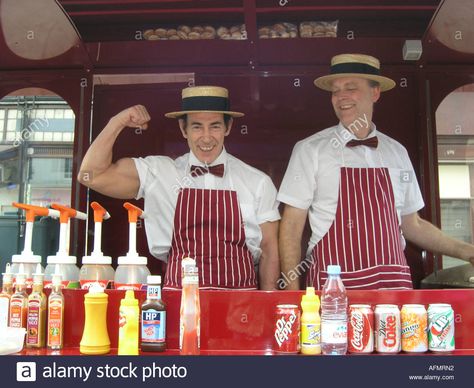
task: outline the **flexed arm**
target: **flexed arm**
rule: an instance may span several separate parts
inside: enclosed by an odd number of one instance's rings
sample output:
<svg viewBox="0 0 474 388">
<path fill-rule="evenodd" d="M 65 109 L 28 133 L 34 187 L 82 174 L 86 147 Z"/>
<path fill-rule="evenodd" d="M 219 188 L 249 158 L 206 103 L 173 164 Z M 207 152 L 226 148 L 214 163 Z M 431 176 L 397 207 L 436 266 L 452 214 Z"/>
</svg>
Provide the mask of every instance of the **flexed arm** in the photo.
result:
<svg viewBox="0 0 474 388">
<path fill-rule="evenodd" d="M 84 157 L 77 177 L 78 181 L 88 187 L 105 195 L 121 199 L 128 199 L 136 197 L 139 187 L 139 177 L 132 158 L 124 158 L 112 163 L 113 155 L 113 147 L 117 138 L 124 128 L 128 127 L 146 129 L 149 121 L 150 117 L 145 107 L 141 105 L 137 105 L 126 109 L 111 118 L 108 123 L 93 142 Z"/>
</svg>

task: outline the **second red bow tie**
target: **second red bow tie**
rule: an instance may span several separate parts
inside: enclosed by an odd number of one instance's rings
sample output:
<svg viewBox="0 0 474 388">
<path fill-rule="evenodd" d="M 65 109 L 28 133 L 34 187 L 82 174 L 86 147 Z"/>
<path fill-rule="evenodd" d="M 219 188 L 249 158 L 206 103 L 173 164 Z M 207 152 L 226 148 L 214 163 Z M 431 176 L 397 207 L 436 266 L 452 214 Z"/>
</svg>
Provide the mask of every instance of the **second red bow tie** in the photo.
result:
<svg viewBox="0 0 474 388">
<path fill-rule="evenodd" d="M 192 175 L 197 176 L 203 175 L 207 173 L 210 173 L 214 175 L 219 177 L 223 177 L 224 173 L 224 164 L 217 164 L 219 165 L 209 166 L 200 166 L 192 165 L 190 170 Z"/>
<path fill-rule="evenodd" d="M 349 141 L 346 145 L 346 146 L 351 147 L 360 146 L 358 145 L 363 145 L 374 148 L 377 148 L 378 144 L 378 138 L 375 136 L 372 137 L 360 140 L 356 140 L 354 139 Z"/>
</svg>

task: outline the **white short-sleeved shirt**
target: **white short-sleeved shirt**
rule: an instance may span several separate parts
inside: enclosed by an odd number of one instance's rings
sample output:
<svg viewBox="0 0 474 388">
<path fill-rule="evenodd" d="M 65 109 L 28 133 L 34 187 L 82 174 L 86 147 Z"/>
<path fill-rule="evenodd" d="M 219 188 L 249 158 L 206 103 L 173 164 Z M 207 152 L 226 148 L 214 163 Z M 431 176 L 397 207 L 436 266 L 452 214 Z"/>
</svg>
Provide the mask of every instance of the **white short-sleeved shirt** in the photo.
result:
<svg viewBox="0 0 474 388">
<path fill-rule="evenodd" d="M 424 207 L 424 203 L 412 164 L 404 147 L 395 140 L 377 131 L 374 124 L 368 137 L 378 136 L 378 148 L 372 148 L 367 146 L 347 147 L 346 143 L 353 139 L 358 139 L 340 123 L 338 125 L 323 130 L 297 143 L 294 148 L 283 180 L 277 197 L 279 201 L 300 209 L 308 209 L 310 226 L 312 233 L 308 246 L 308 254 L 329 230 L 335 218 L 339 194 L 340 170 L 343 166 L 353 168 L 367 168 L 384 167 L 388 168 L 393 188 L 398 219 L 400 224 L 402 215 L 414 213 Z"/>
<path fill-rule="evenodd" d="M 280 219 L 278 208 L 279 204 L 276 199 L 277 191 L 270 177 L 264 173 L 250 166 L 229 154 L 223 149 L 220 155 L 211 165 L 224 164 L 225 171 L 223 178 L 210 174 L 195 176 L 190 174 L 190 165 L 205 166 L 195 156 L 192 152 L 186 154 L 174 160 L 165 156 L 150 156 L 143 158 L 133 158 L 139 176 L 140 186 L 136 199 L 145 198 L 144 210 L 146 214 L 145 225 L 150 253 L 157 258 L 166 262 L 171 243 L 173 230 L 175 209 L 179 192 L 183 188 L 215 189 L 220 190 L 236 190 L 244 223 L 246 242 L 256 264 L 261 256 L 260 244 L 262 239 L 262 233 L 259 225 L 266 222 L 276 221 Z"/>
</svg>

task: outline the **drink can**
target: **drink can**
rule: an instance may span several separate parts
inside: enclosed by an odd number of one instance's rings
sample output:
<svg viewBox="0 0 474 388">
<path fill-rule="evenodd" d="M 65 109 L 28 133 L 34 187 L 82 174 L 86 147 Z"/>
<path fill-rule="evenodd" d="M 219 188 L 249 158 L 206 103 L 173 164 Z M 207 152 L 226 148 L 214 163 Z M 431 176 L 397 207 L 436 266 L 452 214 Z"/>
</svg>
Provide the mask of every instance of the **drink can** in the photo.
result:
<svg viewBox="0 0 474 388">
<path fill-rule="evenodd" d="M 448 352 L 455 349 L 454 330 L 454 312 L 450 304 L 430 304 L 428 310 L 428 347 L 430 351 L 439 352 Z"/>
<path fill-rule="evenodd" d="M 407 352 L 426 352 L 428 348 L 427 327 L 428 329 L 427 318 L 427 312 L 424 306 L 420 304 L 406 304 L 402 306 L 401 313 L 401 341 L 402 351 Z"/>
<path fill-rule="evenodd" d="M 375 317 L 375 347 L 377 352 L 382 353 L 398 353 L 401 349 L 401 331 L 400 312 L 397 305 L 384 304 L 382 305 L 376 305 L 374 313 Z"/>
<path fill-rule="evenodd" d="M 274 337 L 274 351 L 280 353 L 298 353 L 300 349 L 300 311 L 297 305 L 288 304 L 276 305 Z"/>
<path fill-rule="evenodd" d="M 374 314 L 370 305 L 350 305 L 349 308 L 348 342 L 348 353 L 371 353 L 374 349 Z"/>
</svg>

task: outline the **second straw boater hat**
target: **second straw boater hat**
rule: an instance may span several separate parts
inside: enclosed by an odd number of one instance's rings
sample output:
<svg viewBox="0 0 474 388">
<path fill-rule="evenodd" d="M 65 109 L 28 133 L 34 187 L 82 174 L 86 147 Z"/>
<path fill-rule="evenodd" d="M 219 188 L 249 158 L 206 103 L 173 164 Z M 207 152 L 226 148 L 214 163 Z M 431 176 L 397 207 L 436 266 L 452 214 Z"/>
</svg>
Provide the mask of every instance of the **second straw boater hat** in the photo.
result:
<svg viewBox="0 0 474 388">
<path fill-rule="evenodd" d="M 245 114 L 238 112 L 230 111 L 230 103 L 227 89 L 222 87 L 214 86 L 196 86 L 194 87 L 189 87 L 182 90 L 182 100 L 181 111 L 171 112 L 165 114 L 166 117 L 171 118 L 178 118 L 183 115 L 191 113 L 207 112 L 212 113 L 221 113 L 229 115 L 233 117 L 241 117 Z"/>
<path fill-rule="evenodd" d="M 345 77 L 357 77 L 377 81 L 380 85 L 381 91 L 386 91 L 391 89 L 395 86 L 395 82 L 391 79 L 380 75 L 380 63 L 378 59 L 369 55 L 359 54 L 342 54 L 334 56 L 331 60 L 330 74 L 325 76 L 320 77 L 314 80 L 314 84 L 321 89 L 328 91 L 332 91 L 332 83 L 334 79 Z"/>
</svg>

